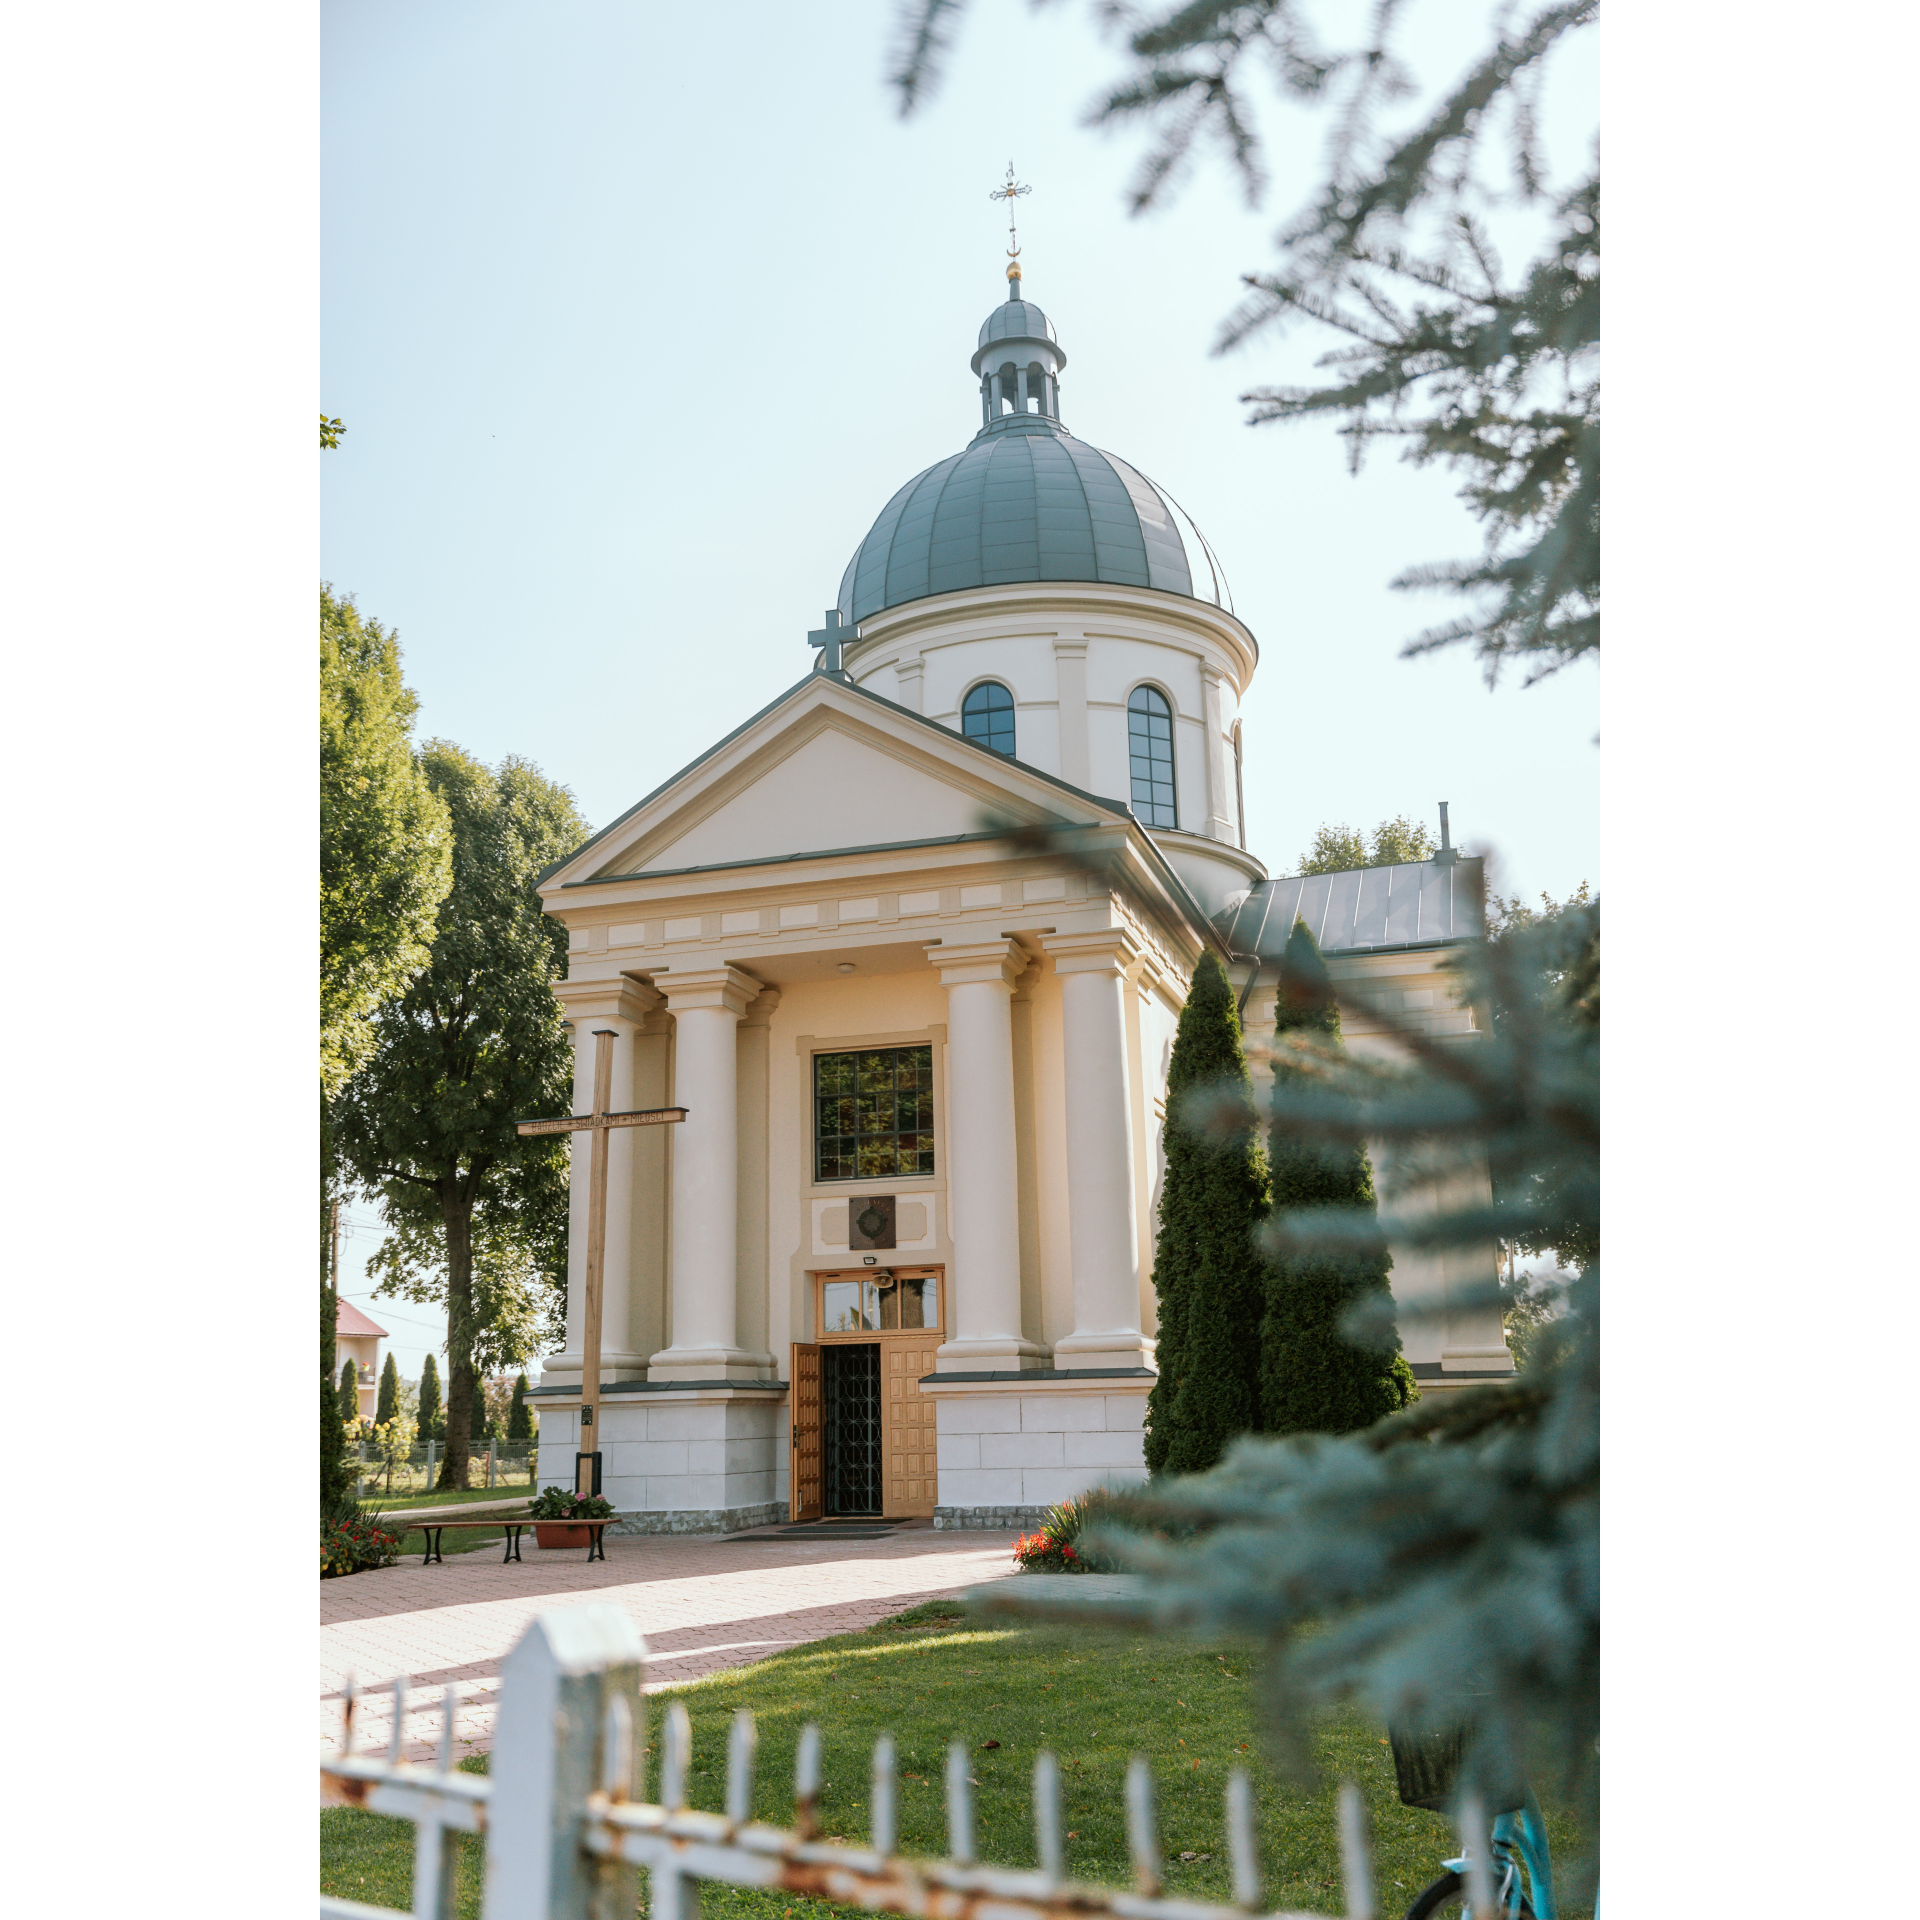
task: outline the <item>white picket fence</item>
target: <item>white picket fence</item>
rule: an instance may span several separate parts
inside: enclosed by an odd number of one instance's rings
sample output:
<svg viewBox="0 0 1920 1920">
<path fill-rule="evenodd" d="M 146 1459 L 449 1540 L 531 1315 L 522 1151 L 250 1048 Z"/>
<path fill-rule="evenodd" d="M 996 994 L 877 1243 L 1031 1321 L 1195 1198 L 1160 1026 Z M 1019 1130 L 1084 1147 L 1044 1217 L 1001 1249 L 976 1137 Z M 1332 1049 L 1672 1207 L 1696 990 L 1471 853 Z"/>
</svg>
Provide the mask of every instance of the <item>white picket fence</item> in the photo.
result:
<svg viewBox="0 0 1920 1920">
<path fill-rule="evenodd" d="M 724 1815 L 685 1806 L 692 1731 L 684 1704 L 672 1701 L 665 1716 L 659 1801 L 648 1802 L 639 1740 L 646 1645 L 626 1614 L 608 1605 L 588 1605 L 540 1614 L 504 1662 L 490 1778 L 453 1770 L 454 1687 L 446 1689 L 438 1764 L 402 1762 L 406 1682 L 394 1682 L 392 1747 L 384 1758 L 354 1753 L 354 1689 L 348 1685 L 343 1747 L 320 1766 L 325 1800 L 411 1820 L 417 1828 L 412 1913 L 419 1920 L 453 1920 L 456 1835 L 485 1835 L 484 1920 L 632 1920 L 638 1901 L 637 1867 L 649 1871 L 649 1920 L 697 1920 L 701 1882 L 780 1889 L 856 1909 L 950 1920 L 1236 1920 L 1263 1912 L 1250 1779 L 1236 1768 L 1226 1786 L 1226 1826 L 1236 1906 L 1164 1898 L 1152 1776 L 1143 1758 L 1131 1762 L 1126 1782 L 1127 1822 L 1135 1885 L 1131 1892 L 1072 1883 L 1065 1877 L 1058 1768 L 1050 1752 L 1037 1757 L 1032 1778 L 1037 1870 L 977 1865 L 968 1752 L 956 1741 L 946 1759 L 948 1857 L 934 1862 L 897 1856 L 897 1773 L 893 1741 L 883 1735 L 872 1753 L 869 1847 L 823 1842 L 817 1835 L 822 1750 L 817 1726 L 806 1726 L 797 1745 L 794 1826 L 783 1829 L 751 1820 L 756 1735 L 751 1714 L 737 1713 L 730 1730 Z M 1338 1801 L 1346 1920 L 1374 1920 L 1373 1875 L 1357 1787 L 1343 1782 Z M 1466 1846 L 1474 1912 L 1495 1914 L 1485 1846 Z M 392 1920 L 392 1910 L 322 1894 L 321 1920 Z M 1484 1834 L 1485 1820 L 1470 1806 L 1462 1827 Z M 1277 1911 L 1268 1920 L 1328 1920 Z"/>
</svg>

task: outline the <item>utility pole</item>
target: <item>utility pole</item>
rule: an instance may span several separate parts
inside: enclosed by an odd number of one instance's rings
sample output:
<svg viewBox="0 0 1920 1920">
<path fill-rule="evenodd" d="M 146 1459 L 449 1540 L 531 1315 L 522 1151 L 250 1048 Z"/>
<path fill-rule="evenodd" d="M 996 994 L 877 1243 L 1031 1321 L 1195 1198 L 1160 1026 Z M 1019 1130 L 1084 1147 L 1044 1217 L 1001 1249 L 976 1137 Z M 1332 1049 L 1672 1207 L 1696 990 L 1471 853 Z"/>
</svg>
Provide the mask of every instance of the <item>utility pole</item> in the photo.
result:
<svg viewBox="0 0 1920 1920">
<path fill-rule="evenodd" d="M 328 1272 L 331 1286 L 336 1298 L 338 1292 L 339 1200 L 334 1198 L 329 1207 L 330 1251 Z"/>
</svg>

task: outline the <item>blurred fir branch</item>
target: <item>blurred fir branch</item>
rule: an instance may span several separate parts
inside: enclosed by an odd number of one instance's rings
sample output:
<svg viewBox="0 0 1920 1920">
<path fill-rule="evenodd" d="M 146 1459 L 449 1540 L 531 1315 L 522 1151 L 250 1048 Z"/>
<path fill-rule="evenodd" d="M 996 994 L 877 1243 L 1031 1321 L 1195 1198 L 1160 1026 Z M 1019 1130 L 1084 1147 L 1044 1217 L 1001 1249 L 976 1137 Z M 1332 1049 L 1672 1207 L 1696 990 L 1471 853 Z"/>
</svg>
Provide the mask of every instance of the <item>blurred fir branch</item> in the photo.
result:
<svg viewBox="0 0 1920 1920">
<path fill-rule="evenodd" d="M 1311 320 L 1345 339 L 1317 362 L 1330 376 L 1318 384 L 1257 387 L 1244 395 L 1254 423 L 1327 417 L 1346 441 L 1354 470 L 1375 438 L 1397 438 L 1414 465 L 1439 464 L 1463 476 L 1461 495 L 1486 535 L 1479 558 L 1409 567 L 1392 584 L 1459 595 L 1465 610 L 1408 641 L 1406 654 L 1470 645 L 1491 684 L 1509 658 L 1520 661 L 1528 685 L 1599 648 L 1599 187 L 1596 157 L 1580 180 L 1550 188 L 1537 118 L 1554 53 L 1598 20 L 1598 0 L 1563 0 L 1519 18 L 1503 6 L 1485 45 L 1452 86 L 1427 101 L 1394 43 L 1406 0 L 1376 0 L 1362 44 L 1323 45 L 1309 0 L 1187 0 L 1155 15 L 1096 0 L 1096 18 L 1120 30 L 1133 65 L 1089 112 L 1096 126 L 1144 120 L 1155 132 L 1130 191 L 1135 212 L 1159 204 L 1190 171 L 1196 146 L 1211 136 L 1222 145 L 1250 203 L 1262 197 L 1268 177 L 1248 75 L 1265 75 L 1284 101 L 1332 115 L 1324 177 L 1277 238 L 1279 267 L 1243 276 L 1250 293 L 1224 325 L 1215 351 L 1230 351 L 1264 329 Z M 905 114 L 931 97 L 950 51 L 963 0 L 905 0 L 892 79 Z M 1531 260 L 1509 273 L 1493 245 L 1488 216 L 1527 206 L 1547 214 Z"/>
<path fill-rule="evenodd" d="M 1559 1253 L 1568 1269 L 1550 1328 L 1521 1380 L 1429 1396 L 1357 1434 L 1238 1440 L 1211 1473 L 1158 1479 L 1133 1504 L 1168 1523 L 1165 1540 L 1116 1530 L 1089 1543 L 1148 1578 L 1132 1598 L 1097 1605 L 1081 1581 L 1003 1582 L 976 1595 L 984 1611 L 1255 1635 L 1268 1646 L 1267 1677 L 1281 1753 L 1297 1751 L 1305 1710 L 1329 1699 L 1350 1699 L 1383 1721 L 1417 1734 L 1474 1727 L 1463 1779 L 1492 1781 L 1520 1768 L 1543 1789 L 1578 1797 L 1597 1827 L 1599 1355 L 1599 907 L 1596 901 L 1468 950 L 1458 966 L 1481 1031 L 1470 1040 L 1438 1036 L 1369 1004 L 1367 1019 L 1389 1030 L 1407 1065 L 1355 1060 L 1298 1031 L 1284 1037 L 1292 1069 L 1266 1098 L 1275 1132 L 1390 1145 L 1380 1228 L 1399 1245 L 1482 1251 L 1496 1237 Z M 1345 1248 L 1364 1227 L 1327 1208 L 1276 1214 L 1270 1230 L 1288 1249 Z M 1323 965 L 1295 954 L 1282 969 L 1281 994 L 1303 1008 L 1342 1002 Z M 1245 1093 L 1223 1090 L 1220 1125 L 1239 1124 Z M 1424 1311 L 1418 1299 L 1395 1303 L 1403 1325 Z M 1491 1273 L 1486 1302 L 1506 1303 Z"/>
</svg>

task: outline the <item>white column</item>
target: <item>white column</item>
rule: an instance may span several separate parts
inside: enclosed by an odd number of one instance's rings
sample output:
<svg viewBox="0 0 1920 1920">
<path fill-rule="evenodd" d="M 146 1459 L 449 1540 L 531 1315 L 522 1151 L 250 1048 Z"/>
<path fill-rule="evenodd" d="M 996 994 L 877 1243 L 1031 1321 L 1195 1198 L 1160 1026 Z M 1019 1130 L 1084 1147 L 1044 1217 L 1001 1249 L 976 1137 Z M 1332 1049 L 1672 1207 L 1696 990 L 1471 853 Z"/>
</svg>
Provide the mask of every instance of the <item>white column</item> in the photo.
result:
<svg viewBox="0 0 1920 1920">
<path fill-rule="evenodd" d="M 1140 1329 L 1133 1109 L 1138 1090 L 1130 1085 L 1125 994 L 1137 950 L 1124 930 L 1110 929 L 1042 938 L 1061 981 L 1067 1112 L 1066 1147 L 1074 1331 L 1053 1343 L 1059 1368 L 1138 1367 L 1147 1364 L 1148 1345 Z"/>
<path fill-rule="evenodd" d="M 1230 796 L 1229 741 L 1226 734 L 1222 690 L 1223 674 L 1211 664 L 1202 664 L 1203 704 L 1203 724 L 1206 746 L 1207 816 L 1202 832 L 1207 836 L 1233 845 L 1238 839 Z"/>
<path fill-rule="evenodd" d="M 659 1005 L 659 997 L 643 984 L 620 977 L 610 980 L 568 980 L 553 986 L 574 1031 L 575 1062 L 572 1113 L 584 1116 L 592 1107 L 596 1028 L 615 1031 L 610 1106 L 615 1112 L 633 1108 L 636 1037 L 651 1011 Z M 633 1129 L 614 1129 L 609 1135 L 606 1235 L 602 1283 L 601 1382 L 646 1377 L 647 1353 L 635 1347 L 631 1328 L 634 1284 Z M 567 1335 L 564 1351 L 545 1362 L 544 1379 L 548 1385 L 577 1384 L 582 1364 L 589 1187 L 590 1135 L 571 1135 Z"/>
<path fill-rule="evenodd" d="M 1053 640 L 1056 669 L 1060 777 L 1085 791 L 1092 787 L 1087 701 L 1087 639 L 1083 636 L 1061 635 Z"/>
<path fill-rule="evenodd" d="M 896 662 L 896 671 L 899 703 L 916 712 L 924 712 L 924 657 L 918 654 L 903 655 Z"/>
<path fill-rule="evenodd" d="M 1013 1371 L 1043 1363 L 1046 1350 L 1023 1336 L 1020 1310 L 1021 1284 L 1011 1004 L 1012 987 L 1028 962 L 1016 941 L 1005 939 L 929 950 L 948 996 L 946 1171 L 955 1268 L 950 1280 L 949 1340 L 937 1350 L 940 1371 Z"/>
<path fill-rule="evenodd" d="M 737 1343 L 736 1288 L 739 1171 L 737 1038 L 739 1021 L 760 983 L 731 966 L 685 973 L 663 972 L 655 977 L 675 1024 L 675 1104 L 688 1109 L 688 1118 L 676 1126 L 672 1150 L 671 1196 L 670 1345 L 652 1357 L 648 1377 L 661 1380 L 742 1379 L 764 1376 L 773 1364 L 768 1354 L 743 1350 Z"/>
</svg>

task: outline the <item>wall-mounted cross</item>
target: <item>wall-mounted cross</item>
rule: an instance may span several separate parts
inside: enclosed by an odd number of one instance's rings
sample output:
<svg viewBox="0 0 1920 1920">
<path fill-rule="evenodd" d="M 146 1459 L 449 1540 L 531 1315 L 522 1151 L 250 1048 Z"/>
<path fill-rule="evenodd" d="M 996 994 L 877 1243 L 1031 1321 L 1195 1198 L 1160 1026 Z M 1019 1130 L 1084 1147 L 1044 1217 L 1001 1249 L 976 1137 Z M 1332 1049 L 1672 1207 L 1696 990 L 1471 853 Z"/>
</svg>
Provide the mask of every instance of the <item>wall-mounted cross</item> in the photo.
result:
<svg viewBox="0 0 1920 1920">
<path fill-rule="evenodd" d="M 602 1300 L 610 1129 L 685 1121 L 688 1111 L 683 1106 L 609 1113 L 615 1030 L 596 1030 L 592 1113 L 516 1123 L 521 1136 L 587 1131 L 591 1134 L 588 1227 L 585 1279 L 580 1445 L 576 1453 L 576 1493 L 600 1492 L 599 1410 Z"/>
<path fill-rule="evenodd" d="M 821 658 L 816 669 L 832 677 L 846 679 L 842 666 L 841 649 L 843 645 L 852 643 L 857 636 L 857 622 L 843 623 L 838 608 L 825 610 L 823 629 L 810 632 L 807 637 L 809 645 L 821 649 Z"/>
</svg>

